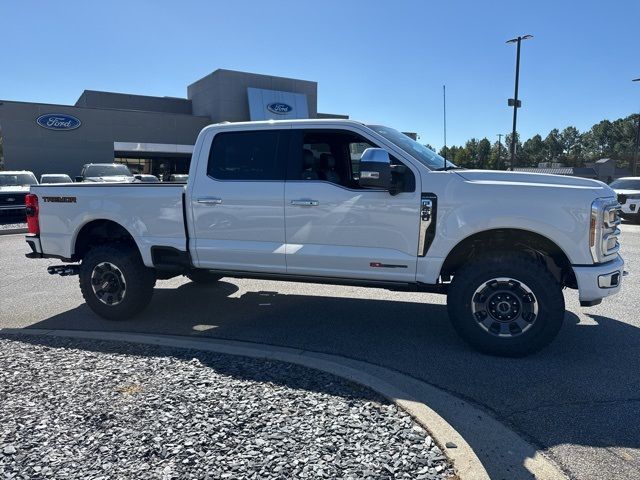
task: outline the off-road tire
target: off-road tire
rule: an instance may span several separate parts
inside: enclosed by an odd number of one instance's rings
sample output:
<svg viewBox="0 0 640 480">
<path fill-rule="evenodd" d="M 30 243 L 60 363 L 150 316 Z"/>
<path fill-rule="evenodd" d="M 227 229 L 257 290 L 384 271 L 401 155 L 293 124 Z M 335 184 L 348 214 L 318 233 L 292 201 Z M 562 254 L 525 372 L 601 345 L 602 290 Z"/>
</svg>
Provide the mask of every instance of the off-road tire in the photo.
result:
<svg viewBox="0 0 640 480">
<path fill-rule="evenodd" d="M 80 289 L 87 305 L 98 315 L 109 320 L 123 320 L 133 317 L 148 305 L 152 297 L 156 279 L 154 270 L 145 266 L 136 247 L 124 244 L 122 245 L 101 245 L 91 248 L 84 257 L 80 266 L 79 277 Z M 114 305 L 109 305 L 101 301 L 92 284 L 92 274 L 95 280 L 94 269 L 105 263 L 115 266 L 126 283 L 125 293 L 120 302 Z"/>
<path fill-rule="evenodd" d="M 184 275 L 192 281 L 197 284 L 206 285 L 215 284 L 220 280 L 221 276 L 212 272 L 208 270 L 200 269 L 195 269 Z"/>
<path fill-rule="evenodd" d="M 447 304 L 449 316 L 454 328 L 467 343 L 484 353 L 497 356 L 520 357 L 536 352 L 550 343 L 557 335 L 562 325 L 565 313 L 565 306 L 561 285 L 546 267 L 534 258 L 523 253 L 508 252 L 488 254 L 472 260 L 455 274 L 448 292 Z M 492 279 L 509 278 L 522 283 L 532 292 L 537 302 L 537 314 L 534 321 L 514 336 L 501 336 L 486 330 L 476 316 L 483 312 L 474 312 L 478 307 L 476 295 L 487 297 L 477 292 Z M 487 323 L 495 322 L 490 316 Z M 484 300 L 488 309 L 489 301 Z"/>
</svg>

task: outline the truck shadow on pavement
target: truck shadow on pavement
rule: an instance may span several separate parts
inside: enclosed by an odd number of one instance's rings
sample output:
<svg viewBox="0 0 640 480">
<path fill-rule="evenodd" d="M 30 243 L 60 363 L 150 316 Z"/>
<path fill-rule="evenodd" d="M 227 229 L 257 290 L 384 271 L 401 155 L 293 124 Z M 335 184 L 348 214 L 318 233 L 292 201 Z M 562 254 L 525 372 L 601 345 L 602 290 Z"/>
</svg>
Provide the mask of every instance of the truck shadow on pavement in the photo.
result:
<svg viewBox="0 0 640 480">
<path fill-rule="evenodd" d="M 108 322 L 97 317 L 84 305 L 34 324 L 33 328 L 125 331 L 164 334 L 205 336 L 278 345 L 339 355 L 395 369 L 448 391 L 481 407 L 543 449 L 573 445 L 600 448 L 640 448 L 640 431 L 637 427 L 640 416 L 640 328 L 602 315 L 589 315 L 586 322 L 567 311 L 564 328 L 553 344 L 539 353 L 520 359 L 497 358 L 478 353 L 459 340 L 449 323 L 445 305 L 416 302 L 327 297 L 260 291 L 235 295 L 238 289 L 232 282 L 222 281 L 208 287 L 187 283 L 176 289 L 157 288 L 151 306 L 135 319 L 119 322 Z M 552 456 L 575 477 L 584 478 L 572 463 L 580 461 L 552 452 Z M 624 460 L 620 474 L 640 469 L 640 458 L 635 457 Z M 475 450 L 484 448 L 483 438 L 466 438 L 463 425 L 455 425 Z M 533 478 L 525 471 L 523 458 L 521 472 L 514 472 L 513 478 Z"/>
</svg>

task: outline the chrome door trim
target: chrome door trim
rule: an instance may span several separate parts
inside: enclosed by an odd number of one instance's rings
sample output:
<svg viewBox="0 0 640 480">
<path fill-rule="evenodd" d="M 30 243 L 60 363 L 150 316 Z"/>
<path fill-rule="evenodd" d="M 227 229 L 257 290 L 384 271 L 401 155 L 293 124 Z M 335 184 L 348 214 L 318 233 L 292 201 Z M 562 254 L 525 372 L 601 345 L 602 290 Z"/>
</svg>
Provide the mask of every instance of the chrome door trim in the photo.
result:
<svg viewBox="0 0 640 480">
<path fill-rule="evenodd" d="M 222 200 L 221 198 L 211 197 L 202 197 L 204 198 L 199 198 L 195 201 L 200 204 L 209 205 L 213 206 L 222 204 Z"/>
<path fill-rule="evenodd" d="M 296 206 L 318 206 L 319 202 L 315 200 L 304 199 L 301 199 L 297 200 L 291 200 L 290 204 Z"/>
</svg>

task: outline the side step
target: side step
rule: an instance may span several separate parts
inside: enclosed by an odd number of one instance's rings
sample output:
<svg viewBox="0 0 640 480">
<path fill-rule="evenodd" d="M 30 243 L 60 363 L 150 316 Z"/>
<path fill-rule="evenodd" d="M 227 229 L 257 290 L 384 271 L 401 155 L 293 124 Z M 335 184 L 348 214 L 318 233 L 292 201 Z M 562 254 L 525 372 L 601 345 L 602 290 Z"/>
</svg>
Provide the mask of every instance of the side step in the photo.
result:
<svg viewBox="0 0 640 480">
<path fill-rule="evenodd" d="M 63 276 L 79 275 L 79 265 L 57 265 L 55 266 L 49 266 L 47 269 L 48 273 L 53 275 L 56 274 Z"/>
</svg>

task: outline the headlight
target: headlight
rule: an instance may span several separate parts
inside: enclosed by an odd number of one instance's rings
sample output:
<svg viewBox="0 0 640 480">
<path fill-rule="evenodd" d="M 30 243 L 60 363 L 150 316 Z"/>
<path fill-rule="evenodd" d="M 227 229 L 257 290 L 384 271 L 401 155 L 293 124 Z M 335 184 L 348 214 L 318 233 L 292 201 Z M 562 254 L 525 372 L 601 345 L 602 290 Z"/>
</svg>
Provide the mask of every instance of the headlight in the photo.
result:
<svg viewBox="0 0 640 480">
<path fill-rule="evenodd" d="M 591 255 L 595 263 L 601 263 L 613 259 L 620 247 L 619 242 L 620 231 L 618 227 L 620 220 L 619 216 L 620 206 L 615 199 L 607 198 L 599 198 L 592 202 L 590 224 L 589 239 Z"/>
</svg>

